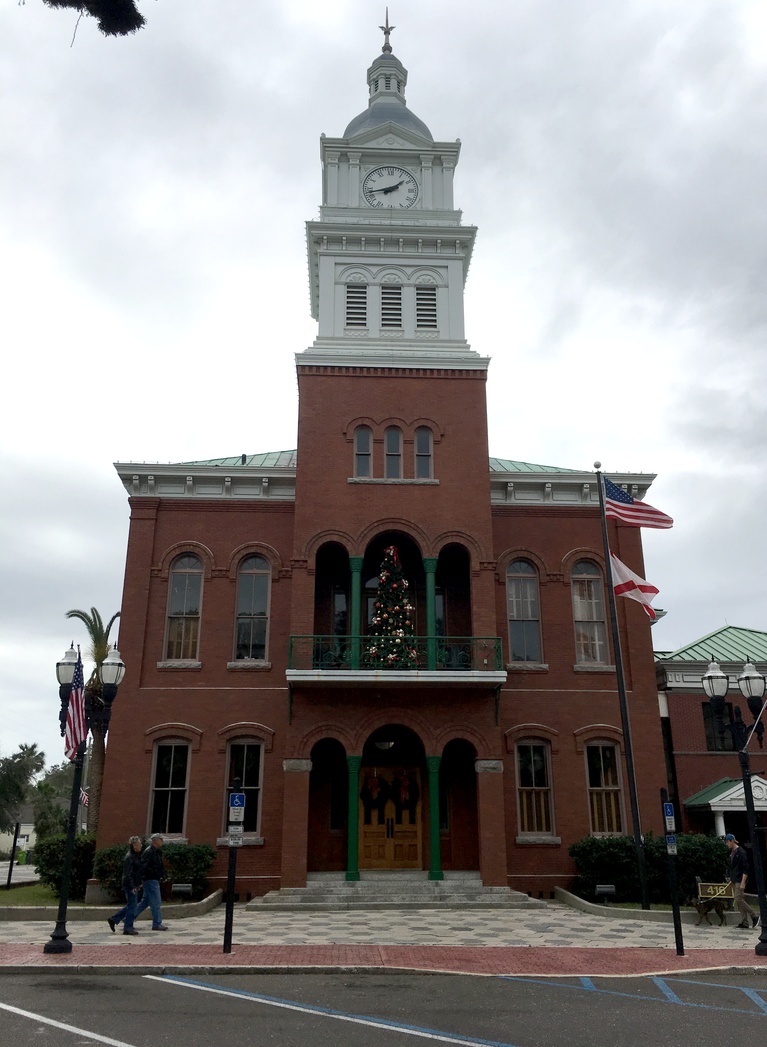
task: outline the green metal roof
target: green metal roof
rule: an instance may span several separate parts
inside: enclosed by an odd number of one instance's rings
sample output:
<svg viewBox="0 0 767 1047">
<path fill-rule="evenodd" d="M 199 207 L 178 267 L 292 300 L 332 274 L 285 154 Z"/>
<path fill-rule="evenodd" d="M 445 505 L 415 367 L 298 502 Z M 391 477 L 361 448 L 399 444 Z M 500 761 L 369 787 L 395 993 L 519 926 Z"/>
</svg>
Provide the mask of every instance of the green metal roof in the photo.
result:
<svg viewBox="0 0 767 1047">
<path fill-rule="evenodd" d="M 547 473 L 582 473 L 584 470 L 579 470 L 545 465 L 535 464 L 503 459 L 495 457 L 490 457 L 489 462 L 491 472 Z"/>
<path fill-rule="evenodd" d="M 229 468 L 239 467 L 271 468 L 292 469 L 296 468 L 297 454 L 296 449 L 287 451 L 269 452 L 249 456 L 245 455 L 245 462 L 242 455 L 215 459 L 176 463 L 185 466 L 221 467 Z"/>
<path fill-rule="evenodd" d="M 711 802 L 716 800 L 722 795 L 728 791 L 735 785 L 741 781 L 741 779 L 729 778 L 723 778 L 712 784 L 706 787 L 693 795 L 683 802 L 684 808 L 693 808 L 708 807 Z"/>
<path fill-rule="evenodd" d="M 755 662 L 767 662 L 767 632 L 751 629 L 729 626 L 725 626 L 675 651 L 660 654 L 655 657 L 664 661 L 710 662 L 712 656 L 716 662 L 744 662 L 749 659 Z"/>
<path fill-rule="evenodd" d="M 229 467 L 244 466 L 258 468 L 296 468 L 297 450 L 270 452 L 247 456 L 244 463 L 241 455 L 215 459 L 182 462 L 177 464 L 187 466 L 218 467 Z M 581 470 L 529 463 L 491 457 L 489 463 L 491 472 L 512 473 L 581 473 Z"/>
</svg>

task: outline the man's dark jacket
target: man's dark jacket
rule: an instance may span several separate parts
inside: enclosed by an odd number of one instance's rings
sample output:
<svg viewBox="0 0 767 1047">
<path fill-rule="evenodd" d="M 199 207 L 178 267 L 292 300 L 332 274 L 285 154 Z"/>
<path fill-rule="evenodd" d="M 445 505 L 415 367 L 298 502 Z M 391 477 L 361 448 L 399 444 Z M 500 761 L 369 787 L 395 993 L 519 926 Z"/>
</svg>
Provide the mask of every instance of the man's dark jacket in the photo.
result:
<svg viewBox="0 0 767 1047">
<path fill-rule="evenodd" d="M 747 852 L 740 846 L 738 846 L 731 851 L 730 860 L 730 867 L 729 878 L 734 883 L 740 883 L 744 874 L 748 877 L 749 871 L 749 862 Z"/>
<path fill-rule="evenodd" d="M 141 852 L 136 853 L 131 846 L 123 859 L 123 867 L 122 886 L 125 891 L 130 893 L 135 889 L 141 888 L 142 882 L 142 856 Z"/>
<path fill-rule="evenodd" d="M 143 880 L 153 880 L 162 881 L 165 877 L 165 871 L 162 856 L 159 848 L 155 848 L 151 843 L 143 852 L 142 857 Z"/>
</svg>

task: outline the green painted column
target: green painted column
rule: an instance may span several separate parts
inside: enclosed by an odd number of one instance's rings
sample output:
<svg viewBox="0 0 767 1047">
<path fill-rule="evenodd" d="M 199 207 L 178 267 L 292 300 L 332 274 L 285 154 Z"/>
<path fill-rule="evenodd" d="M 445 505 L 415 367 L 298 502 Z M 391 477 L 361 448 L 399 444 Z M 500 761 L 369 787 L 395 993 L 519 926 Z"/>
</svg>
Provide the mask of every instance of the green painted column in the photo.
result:
<svg viewBox="0 0 767 1047">
<path fill-rule="evenodd" d="M 427 669 L 433 671 L 437 668 L 436 610 L 436 580 L 437 558 L 424 558 L 423 563 L 426 574 L 426 622 L 427 644 Z"/>
<path fill-rule="evenodd" d="M 358 826 L 359 822 L 358 813 L 359 775 L 362 760 L 361 756 L 347 756 L 348 782 L 347 868 L 345 877 L 346 881 L 356 881 L 360 880 L 358 852 Z"/>
<path fill-rule="evenodd" d="M 360 669 L 360 663 L 361 603 L 363 557 L 350 557 L 349 562 L 351 573 L 351 584 L 349 630 L 351 638 L 350 665 L 351 669 Z"/>
<path fill-rule="evenodd" d="M 444 880 L 444 875 L 441 865 L 440 820 L 439 813 L 439 773 L 441 761 L 441 756 L 431 756 L 426 758 L 429 780 L 429 823 L 430 857 L 429 880 Z"/>
</svg>

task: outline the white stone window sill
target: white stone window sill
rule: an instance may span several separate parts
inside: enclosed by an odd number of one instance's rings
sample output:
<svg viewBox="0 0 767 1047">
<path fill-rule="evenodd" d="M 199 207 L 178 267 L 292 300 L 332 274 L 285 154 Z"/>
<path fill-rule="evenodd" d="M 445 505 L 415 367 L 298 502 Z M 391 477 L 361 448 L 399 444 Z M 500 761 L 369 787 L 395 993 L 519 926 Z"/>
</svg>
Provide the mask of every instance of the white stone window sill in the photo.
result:
<svg viewBox="0 0 767 1047">
<path fill-rule="evenodd" d="M 269 661 L 252 659 L 242 659 L 234 661 L 228 662 L 226 666 L 227 670 L 235 670 L 266 671 L 271 670 L 273 664 Z"/>
<path fill-rule="evenodd" d="M 506 664 L 507 671 L 518 672 L 549 672 L 549 667 L 548 663 L 520 662 L 512 662 Z"/>
<path fill-rule="evenodd" d="M 516 836 L 516 841 L 517 845 L 526 846 L 561 846 L 561 837 L 545 834 L 525 834 Z"/>
<path fill-rule="evenodd" d="M 167 660 L 167 661 L 157 661 L 157 668 L 161 670 L 200 670 L 203 662 L 195 660 Z"/>
<path fill-rule="evenodd" d="M 578 663 L 573 666 L 573 670 L 576 672 L 581 672 L 608 673 L 615 674 L 616 671 L 615 666 L 611 665 L 584 663 Z"/>
<path fill-rule="evenodd" d="M 439 485 L 439 480 L 431 478 L 421 478 L 417 479 L 411 478 L 399 478 L 395 479 L 379 478 L 357 477 L 351 477 L 347 479 L 347 483 L 355 484 L 394 485 Z"/>
<path fill-rule="evenodd" d="M 242 837 L 243 842 L 242 846 L 263 846 L 265 842 L 263 838 L 254 834 L 247 834 Z M 216 845 L 220 847 L 229 847 L 229 835 L 217 838 Z"/>
</svg>

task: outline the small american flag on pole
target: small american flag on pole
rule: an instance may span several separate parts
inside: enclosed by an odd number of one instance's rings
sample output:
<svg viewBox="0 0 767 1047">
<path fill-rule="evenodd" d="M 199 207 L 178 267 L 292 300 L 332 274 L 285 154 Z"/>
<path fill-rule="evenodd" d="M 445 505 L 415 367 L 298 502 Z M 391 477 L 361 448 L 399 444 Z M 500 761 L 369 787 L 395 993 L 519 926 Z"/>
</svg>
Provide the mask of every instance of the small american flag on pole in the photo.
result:
<svg viewBox="0 0 767 1047">
<path fill-rule="evenodd" d="M 661 529 L 673 527 L 673 519 L 667 515 L 648 504 L 635 499 L 620 487 L 604 476 L 605 506 L 605 515 L 616 519 L 633 526 Z"/>
<path fill-rule="evenodd" d="M 65 739 L 65 754 L 71 761 L 75 759 L 79 745 L 87 739 L 87 728 L 85 720 L 84 697 L 84 677 L 82 661 L 78 647 L 78 656 L 73 677 L 66 722 Z"/>
<path fill-rule="evenodd" d="M 81 787 L 80 792 L 80 805 L 87 807 L 89 803 L 89 799 L 87 790 Z"/>
</svg>

